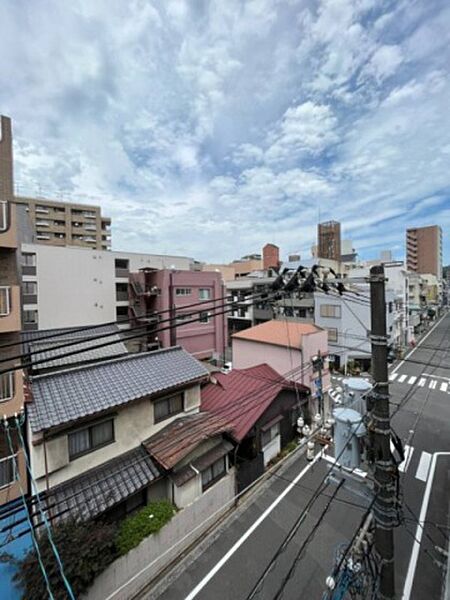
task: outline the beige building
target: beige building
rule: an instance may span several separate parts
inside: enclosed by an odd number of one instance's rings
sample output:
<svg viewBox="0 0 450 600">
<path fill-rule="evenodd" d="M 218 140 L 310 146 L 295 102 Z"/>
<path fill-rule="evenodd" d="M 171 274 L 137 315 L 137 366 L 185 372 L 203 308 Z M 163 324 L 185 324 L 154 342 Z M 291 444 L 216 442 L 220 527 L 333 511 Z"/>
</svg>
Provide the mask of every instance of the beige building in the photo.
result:
<svg viewBox="0 0 450 600">
<path fill-rule="evenodd" d="M 21 317 L 20 286 L 18 271 L 18 239 L 16 207 L 13 203 L 13 165 L 11 120 L 1 115 L 0 126 L 0 345 L 20 343 Z M 2 417 L 6 417 L 11 437 L 12 449 L 6 432 L 4 421 L 0 425 L 0 505 L 19 497 L 22 489 L 26 492 L 27 482 L 24 454 L 20 444 L 14 417 L 15 413 L 20 413 L 24 403 L 23 378 L 21 369 L 0 374 L 0 408 Z M 2 349 L 1 356 L 4 360 L 20 352 L 20 346 L 13 345 Z M 12 359 L 8 361 L 0 363 L 0 371 L 20 364 Z"/>
<path fill-rule="evenodd" d="M 17 196 L 14 201 L 20 205 L 25 205 L 30 218 L 31 227 L 37 243 L 56 246 L 70 246 L 85 247 L 100 250 L 110 250 L 111 244 L 110 219 L 102 216 L 100 207 L 88 205 L 62 202 L 44 199 Z"/>
<path fill-rule="evenodd" d="M 412 228 L 407 229 L 406 236 L 406 243 L 407 265 L 408 270 L 418 273 L 435 275 L 438 279 L 442 279 L 442 231 L 441 227 L 437 225 L 424 227 Z"/>
</svg>

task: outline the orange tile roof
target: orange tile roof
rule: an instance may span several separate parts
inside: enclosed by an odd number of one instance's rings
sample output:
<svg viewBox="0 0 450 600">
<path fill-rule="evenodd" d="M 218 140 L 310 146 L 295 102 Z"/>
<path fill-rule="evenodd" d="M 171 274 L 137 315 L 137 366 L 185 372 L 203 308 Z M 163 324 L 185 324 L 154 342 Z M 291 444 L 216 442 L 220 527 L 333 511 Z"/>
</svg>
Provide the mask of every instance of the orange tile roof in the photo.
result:
<svg viewBox="0 0 450 600">
<path fill-rule="evenodd" d="M 250 328 L 240 332 L 233 334 L 233 338 L 265 343 L 274 345 L 300 348 L 302 343 L 302 336 L 323 331 L 313 324 L 281 320 L 272 320 Z"/>
</svg>

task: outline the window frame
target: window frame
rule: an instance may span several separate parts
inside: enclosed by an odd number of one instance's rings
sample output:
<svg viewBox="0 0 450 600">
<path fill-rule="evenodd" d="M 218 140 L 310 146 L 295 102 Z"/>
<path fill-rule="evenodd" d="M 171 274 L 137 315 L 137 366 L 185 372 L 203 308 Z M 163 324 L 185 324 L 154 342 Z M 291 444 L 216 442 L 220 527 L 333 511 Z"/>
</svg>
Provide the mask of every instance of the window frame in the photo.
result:
<svg viewBox="0 0 450 600">
<path fill-rule="evenodd" d="M 206 324 L 210 323 L 211 319 L 211 313 L 208 311 L 200 311 L 198 314 L 198 322 L 202 324 Z"/>
<path fill-rule="evenodd" d="M 33 296 L 37 295 L 37 282 L 35 281 L 23 281 L 23 285 L 22 289 L 24 296 Z M 27 286 L 30 286 L 28 285 L 34 286 L 34 291 L 30 292 L 31 291 L 27 291 Z"/>
<path fill-rule="evenodd" d="M 5 232 L 9 229 L 8 214 L 8 202 L 5 200 L 0 200 L 0 232 Z"/>
<path fill-rule="evenodd" d="M 328 341 L 337 343 L 338 341 L 338 329 L 334 327 L 327 327 L 326 329 L 328 333 Z M 330 335 L 331 333 L 332 335 L 332 336 Z"/>
<path fill-rule="evenodd" d="M 192 294 L 192 288 L 184 287 L 175 288 L 175 296 L 180 297 L 188 296 Z"/>
<path fill-rule="evenodd" d="M 224 455 L 205 469 L 200 472 L 201 478 L 202 489 L 202 493 L 211 487 L 221 479 L 227 474 L 227 459 L 226 455 Z M 218 474 L 214 475 L 214 467 L 218 465 L 220 462 L 223 469 Z M 205 483 L 204 479 L 206 473 L 211 474 L 211 478 Z"/>
<path fill-rule="evenodd" d="M 321 304 L 320 307 L 320 317 L 325 318 L 341 318 L 342 315 L 341 306 L 340 304 Z M 331 311 L 327 310 L 332 308 L 333 310 L 334 308 L 333 313 L 336 313 L 332 315 L 328 314 L 324 314 Z"/>
<path fill-rule="evenodd" d="M 15 392 L 15 378 L 13 372 L 8 372 L 0 375 L 0 403 L 8 401 L 14 398 Z M 9 396 L 2 397 L 1 394 L 3 388 L 3 384 L 2 382 L 7 379 L 9 380 L 9 385 L 7 382 L 6 386 L 9 386 L 10 392 L 11 390 L 11 395 Z"/>
<path fill-rule="evenodd" d="M 38 310 L 34 309 L 26 309 L 24 310 L 23 311 L 23 323 L 26 324 L 38 324 Z M 26 319 L 27 312 L 28 313 L 34 313 L 35 317 L 36 317 L 34 321 L 33 319 L 32 321 Z"/>
<path fill-rule="evenodd" d="M 11 314 L 11 290 L 10 286 L 0 286 L 0 293 L 4 291 L 5 297 L 4 295 L 5 301 L 4 303 L 0 303 L 0 307 L 4 306 L 5 310 L 1 310 L 0 313 L 0 317 L 5 317 Z"/>
<path fill-rule="evenodd" d="M 199 288 L 199 300 L 210 300 L 211 298 L 211 288 Z M 203 293 L 205 292 L 207 293 L 207 297 L 204 297 Z"/>
<path fill-rule="evenodd" d="M 69 461 L 72 462 L 80 457 L 91 453 L 115 442 L 115 432 L 114 417 L 109 417 L 82 427 L 80 427 L 68 433 L 67 438 Z M 70 447 L 70 436 L 88 431 L 89 444 L 89 448 L 79 452 L 72 454 Z M 109 421 L 111 424 L 111 430 L 112 438 L 94 446 L 92 440 L 93 439 L 92 430 L 96 427 L 104 424 Z"/>
<path fill-rule="evenodd" d="M 153 402 L 153 416 L 154 424 L 160 423 L 180 413 L 184 412 L 185 402 L 185 396 L 184 392 L 179 392 L 179 393 L 166 396 L 162 398 L 156 399 Z M 169 411 L 168 413 L 162 416 L 157 416 L 156 411 L 156 407 L 159 403 L 161 405 L 164 403 L 168 403 Z M 171 400 L 176 399 L 181 398 L 181 408 L 176 410 L 171 410 L 170 404 Z"/>
<path fill-rule="evenodd" d="M 14 483 L 17 479 L 17 467 L 16 465 L 17 453 L 1 458 L 0 459 L 0 463 L 6 463 L 6 461 L 9 461 L 11 465 L 12 477 L 7 483 L 1 484 L 1 480 L 0 483 L 0 490 L 6 489 L 8 487 Z"/>
<path fill-rule="evenodd" d="M 278 421 L 278 422 L 273 424 L 270 428 L 265 431 L 261 431 L 261 448 L 265 447 L 273 441 L 276 437 L 281 435 L 280 422 Z M 264 441 L 264 437 L 268 434 L 270 435 L 270 439 L 267 440 L 269 441 Z M 275 435 L 274 432 L 275 428 L 276 430 Z"/>
</svg>

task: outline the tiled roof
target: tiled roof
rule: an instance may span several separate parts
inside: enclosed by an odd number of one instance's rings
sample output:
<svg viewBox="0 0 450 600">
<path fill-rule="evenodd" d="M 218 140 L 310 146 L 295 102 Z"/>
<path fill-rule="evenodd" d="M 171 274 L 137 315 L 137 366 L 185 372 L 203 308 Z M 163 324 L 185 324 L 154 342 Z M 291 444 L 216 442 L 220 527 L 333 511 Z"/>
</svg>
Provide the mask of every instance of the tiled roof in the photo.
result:
<svg viewBox="0 0 450 600">
<path fill-rule="evenodd" d="M 171 423 L 143 443 L 150 455 L 164 468 L 168 470 L 172 469 L 175 465 L 192 452 L 201 442 L 231 430 L 226 421 L 215 415 L 204 412 L 199 413 L 180 418 Z"/>
<path fill-rule="evenodd" d="M 126 355 L 128 352 L 120 336 L 120 329 L 115 325 L 105 325 L 94 329 L 88 329 L 80 331 L 75 328 L 67 328 L 47 330 L 27 331 L 23 332 L 23 353 L 38 352 L 31 357 L 33 363 L 42 360 L 47 361 L 37 365 L 33 365 L 33 370 L 38 371 L 61 368 L 71 365 L 96 361 L 103 359 Z M 54 347 L 77 341 L 81 343 L 54 350 Z M 118 334 L 98 339 L 99 334 Z M 108 342 L 112 344 L 101 348 L 94 347 Z M 62 354 L 70 353 L 78 352 L 70 356 L 60 358 Z"/>
<path fill-rule="evenodd" d="M 217 383 L 210 383 L 202 389 L 201 402 L 201 409 L 217 415 L 226 421 L 232 429 L 232 434 L 235 440 L 240 442 L 272 403 L 283 389 L 289 389 L 294 390 L 294 384 L 281 377 L 276 371 L 266 364 L 262 364 L 249 368 L 240 370 L 236 369 L 227 374 L 214 374 Z M 296 385 L 303 397 L 308 390 L 300 384 Z"/>
<path fill-rule="evenodd" d="M 322 330 L 313 324 L 290 321 L 281 320 L 272 320 L 234 334 L 232 339 L 240 339 L 287 347 L 300 348 L 302 343 L 302 337 Z"/>
<path fill-rule="evenodd" d="M 64 516 L 68 515 L 86 519 L 94 517 L 117 504 L 147 486 L 161 475 L 156 466 L 143 447 L 141 446 L 128 452 L 53 488 L 45 496 L 45 500 L 48 506 L 56 504 L 54 512 L 59 513 L 65 510 Z"/>
<path fill-rule="evenodd" d="M 33 400 L 28 406 L 28 414 L 32 431 L 37 432 L 73 422 L 81 418 L 121 406 L 134 400 L 166 391 L 207 377 L 208 372 L 200 362 L 181 348 L 177 347 L 140 354 L 133 354 L 122 358 L 114 359 L 95 364 L 73 368 L 32 378 L 31 388 Z"/>
</svg>

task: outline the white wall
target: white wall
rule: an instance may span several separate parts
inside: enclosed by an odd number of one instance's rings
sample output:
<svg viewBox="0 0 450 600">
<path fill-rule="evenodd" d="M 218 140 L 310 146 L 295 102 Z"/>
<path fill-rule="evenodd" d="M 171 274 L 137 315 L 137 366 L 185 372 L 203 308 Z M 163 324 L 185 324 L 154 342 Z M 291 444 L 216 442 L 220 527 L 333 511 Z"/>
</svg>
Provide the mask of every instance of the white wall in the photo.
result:
<svg viewBox="0 0 450 600">
<path fill-rule="evenodd" d="M 52 487 L 81 474 L 89 469 L 96 467 L 124 453 L 137 447 L 141 442 L 150 437 L 177 418 L 186 414 L 192 414 L 199 411 L 200 403 L 200 385 L 190 387 L 185 394 L 185 412 L 156 424 L 154 422 L 153 402 L 149 400 L 143 400 L 128 404 L 117 411 L 114 420 L 115 442 L 98 449 L 69 462 L 68 449 L 68 433 L 63 433 L 46 441 L 47 461 L 49 473 L 49 485 Z M 37 481 L 38 491 L 46 489 L 45 470 L 45 455 L 43 443 L 34 446 L 31 442 L 30 447 L 31 466 L 34 477 Z M 29 439 L 34 440 L 29 430 Z"/>
<path fill-rule="evenodd" d="M 45 329 L 97 324 L 116 320 L 116 305 L 124 305 L 124 302 L 116 303 L 115 282 L 128 282 L 127 278 L 115 278 L 115 258 L 128 259 L 130 271 L 136 271 L 145 267 L 162 268 L 174 265 L 176 269 L 189 270 L 192 259 L 183 257 L 92 250 L 87 248 L 57 247 L 34 244 L 22 244 L 22 252 L 31 252 L 36 254 L 36 276 L 24 276 L 23 281 L 38 281 L 38 299 L 37 306 L 27 308 L 38 308 L 39 329 Z"/>
</svg>

